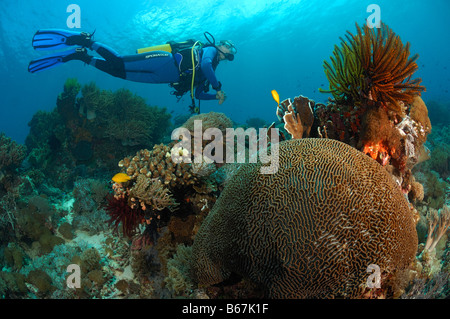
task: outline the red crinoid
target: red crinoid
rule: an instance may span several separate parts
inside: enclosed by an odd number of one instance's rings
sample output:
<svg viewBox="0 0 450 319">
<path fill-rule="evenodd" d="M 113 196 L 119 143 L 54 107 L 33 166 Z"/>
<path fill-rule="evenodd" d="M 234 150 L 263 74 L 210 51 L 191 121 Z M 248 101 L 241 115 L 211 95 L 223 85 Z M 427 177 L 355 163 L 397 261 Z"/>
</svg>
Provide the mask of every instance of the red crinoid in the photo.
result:
<svg viewBox="0 0 450 319">
<path fill-rule="evenodd" d="M 127 196 L 115 198 L 112 194 L 107 198 L 108 202 L 106 209 L 111 218 L 109 221 L 109 223 L 114 225 L 116 232 L 120 224 L 122 224 L 122 230 L 123 234 L 130 238 L 133 236 L 137 227 L 144 217 L 145 213 L 138 204 L 136 208 L 131 208 L 128 203 Z"/>
</svg>

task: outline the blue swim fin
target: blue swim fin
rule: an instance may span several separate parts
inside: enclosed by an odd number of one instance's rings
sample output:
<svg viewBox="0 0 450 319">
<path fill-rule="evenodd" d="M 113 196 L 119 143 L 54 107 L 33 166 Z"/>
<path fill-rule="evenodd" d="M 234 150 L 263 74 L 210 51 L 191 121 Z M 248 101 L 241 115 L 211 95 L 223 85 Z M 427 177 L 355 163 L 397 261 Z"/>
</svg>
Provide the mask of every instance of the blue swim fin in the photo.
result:
<svg viewBox="0 0 450 319">
<path fill-rule="evenodd" d="M 70 31 L 59 29 L 43 29 L 37 31 L 33 37 L 32 41 L 32 45 L 34 49 L 39 50 L 60 49 L 69 46 L 77 45 L 89 48 L 92 43 L 92 37 L 94 33 L 90 34 L 83 32 L 78 32 Z"/>
<path fill-rule="evenodd" d="M 92 58 L 92 57 L 88 55 L 86 49 L 78 47 L 72 49 L 68 51 L 55 53 L 41 58 L 39 59 L 33 60 L 29 63 L 28 70 L 31 73 L 35 73 L 44 70 L 52 68 L 66 62 L 73 60 L 80 60 L 88 64 Z"/>
</svg>

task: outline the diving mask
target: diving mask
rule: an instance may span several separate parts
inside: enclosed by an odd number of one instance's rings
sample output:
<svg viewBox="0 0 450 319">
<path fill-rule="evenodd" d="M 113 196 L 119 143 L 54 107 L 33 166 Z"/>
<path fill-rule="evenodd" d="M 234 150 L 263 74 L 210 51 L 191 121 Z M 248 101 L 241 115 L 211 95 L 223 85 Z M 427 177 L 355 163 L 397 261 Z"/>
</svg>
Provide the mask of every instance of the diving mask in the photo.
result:
<svg viewBox="0 0 450 319">
<path fill-rule="evenodd" d="M 229 40 L 221 40 L 219 45 L 223 45 L 225 47 L 229 50 L 229 53 L 226 53 L 220 50 L 219 51 L 224 55 L 227 60 L 232 61 L 234 60 L 234 56 L 237 52 L 237 50 L 233 43 Z"/>
</svg>

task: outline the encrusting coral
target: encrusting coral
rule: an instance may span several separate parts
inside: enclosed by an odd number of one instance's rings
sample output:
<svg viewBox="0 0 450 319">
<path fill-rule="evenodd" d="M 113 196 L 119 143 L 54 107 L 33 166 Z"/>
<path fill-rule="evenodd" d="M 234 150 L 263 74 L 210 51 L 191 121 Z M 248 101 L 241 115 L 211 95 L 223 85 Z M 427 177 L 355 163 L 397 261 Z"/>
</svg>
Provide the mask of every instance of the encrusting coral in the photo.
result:
<svg viewBox="0 0 450 319">
<path fill-rule="evenodd" d="M 204 221 L 194 240 L 191 274 L 198 285 L 211 285 L 225 280 L 232 272 L 239 274 L 265 286 L 268 296 L 275 298 L 301 298 L 360 297 L 366 288 L 367 268 L 370 264 L 377 264 L 382 271 L 382 289 L 388 294 L 389 288 L 386 279 L 392 276 L 399 270 L 407 267 L 414 259 L 418 243 L 415 220 L 408 203 L 387 172 L 377 163 L 361 152 L 343 143 L 329 139 L 311 139 L 306 138 L 280 142 L 279 147 L 279 168 L 276 174 L 259 174 L 260 164 L 244 164 L 227 183 L 214 207 Z"/>
</svg>

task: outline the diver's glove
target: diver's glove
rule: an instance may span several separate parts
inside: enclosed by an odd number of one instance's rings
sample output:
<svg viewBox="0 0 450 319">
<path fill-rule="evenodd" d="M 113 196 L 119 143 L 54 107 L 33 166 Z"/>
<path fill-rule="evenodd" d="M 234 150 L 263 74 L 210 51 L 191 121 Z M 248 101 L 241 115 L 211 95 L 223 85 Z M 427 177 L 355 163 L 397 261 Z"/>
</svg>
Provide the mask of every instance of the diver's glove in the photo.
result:
<svg viewBox="0 0 450 319">
<path fill-rule="evenodd" d="M 219 104 L 221 104 L 225 101 L 226 97 L 226 96 L 225 92 L 221 91 L 218 91 L 216 94 L 216 99 L 220 100 L 219 101 Z"/>
</svg>

